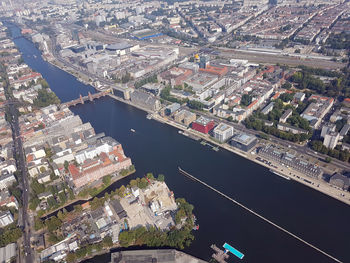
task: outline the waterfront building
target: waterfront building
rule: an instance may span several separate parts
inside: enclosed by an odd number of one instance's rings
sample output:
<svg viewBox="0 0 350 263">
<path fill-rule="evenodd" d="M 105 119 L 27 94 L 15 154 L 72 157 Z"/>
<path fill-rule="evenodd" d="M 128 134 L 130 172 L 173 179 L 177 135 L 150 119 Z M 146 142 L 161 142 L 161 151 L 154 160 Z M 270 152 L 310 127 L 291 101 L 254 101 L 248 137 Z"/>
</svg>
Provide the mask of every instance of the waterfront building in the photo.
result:
<svg viewBox="0 0 350 263">
<path fill-rule="evenodd" d="M 169 263 L 203 263 L 207 262 L 202 260 L 194 257 L 183 252 L 172 249 L 159 249 L 155 250 L 141 250 L 127 251 L 115 252 L 111 254 L 111 262 L 116 263 L 129 263 L 140 262 L 146 263 L 146 262 Z"/>
<path fill-rule="evenodd" d="M 260 148 L 258 151 L 259 155 L 263 156 L 265 158 L 275 161 L 288 167 L 290 167 L 308 176 L 315 178 L 321 178 L 323 174 L 323 170 L 317 166 L 306 161 L 298 158 L 295 155 L 288 152 L 272 145 L 271 145 Z"/>
<path fill-rule="evenodd" d="M 178 103 L 174 103 L 170 105 L 165 108 L 165 113 L 166 115 L 170 115 L 177 111 L 179 108 L 180 110 L 181 105 Z"/>
<path fill-rule="evenodd" d="M 338 132 L 328 132 L 324 137 L 323 145 L 327 147 L 327 148 L 334 149 L 336 146 L 339 140 L 340 135 L 339 134 Z"/>
<path fill-rule="evenodd" d="M 189 126 L 192 122 L 196 120 L 196 114 L 184 109 L 174 115 L 174 120 L 180 123 L 182 122 L 187 126 Z"/>
<path fill-rule="evenodd" d="M 160 101 L 155 97 L 154 96 L 143 91 L 137 90 L 136 90 L 130 94 L 130 98 L 133 103 L 138 106 L 145 108 L 149 110 L 156 111 L 160 109 L 161 105 Z"/>
<path fill-rule="evenodd" d="M 284 123 L 285 123 L 290 116 L 291 116 L 293 111 L 291 110 L 293 109 L 287 109 L 280 118 L 279 121 L 279 122 Z"/>
<path fill-rule="evenodd" d="M 161 90 L 162 90 L 162 85 L 157 83 L 147 83 L 141 87 L 141 89 L 156 96 L 158 96 L 159 95 Z"/>
<path fill-rule="evenodd" d="M 9 211 L 4 211 L 0 212 L 0 227 L 4 227 L 14 222 L 14 219 L 11 212 Z"/>
<path fill-rule="evenodd" d="M 258 141 L 256 137 L 255 136 L 244 133 L 239 133 L 241 134 L 238 134 L 231 139 L 230 144 L 235 147 L 246 152 L 250 151 L 257 143 Z"/>
<path fill-rule="evenodd" d="M 342 189 L 346 191 L 349 189 L 350 185 L 350 178 L 344 175 L 337 173 L 335 173 L 330 179 L 330 184 L 331 184 Z"/>
<path fill-rule="evenodd" d="M 192 129 L 193 129 L 202 133 L 208 134 L 213 128 L 214 128 L 215 124 L 213 120 L 203 116 L 200 116 L 197 120 L 192 123 Z"/>
<path fill-rule="evenodd" d="M 220 123 L 217 127 L 214 128 L 213 133 L 214 138 L 220 141 L 220 142 L 224 142 L 229 139 L 229 138 L 233 136 L 234 129 L 233 128 L 233 127 L 228 125 L 224 123 Z"/>
</svg>

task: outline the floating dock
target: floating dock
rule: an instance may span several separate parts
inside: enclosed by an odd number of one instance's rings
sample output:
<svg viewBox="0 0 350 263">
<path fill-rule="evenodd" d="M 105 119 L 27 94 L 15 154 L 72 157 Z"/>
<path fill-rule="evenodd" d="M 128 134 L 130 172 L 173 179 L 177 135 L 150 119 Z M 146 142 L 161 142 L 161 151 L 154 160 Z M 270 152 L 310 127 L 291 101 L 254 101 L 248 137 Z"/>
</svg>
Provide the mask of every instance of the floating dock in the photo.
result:
<svg viewBox="0 0 350 263">
<path fill-rule="evenodd" d="M 226 259 L 230 258 L 229 257 L 229 255 L 225 253 L 226 252 L 222 250 L 217 247 L 216 245 L 212 244 L 211 247 L 215 252 L 212 256 L 212 258 L 216 260 L 217 262 L 222 263 L 226 263 Z"/>
<path fill-rule="evenodd" d="M 239 251 L 238 250 L 234 248 L 230 245 L 226 243 L 223 246 L 226 250 L 230 252 L 234 255 L 240 259 L 243 259 L 244 255 L 244 254 Z"/>
<path fill-rule="evenodd" d="M 267 223 L 273 226 L 287 234 L 292 237 L 298 240 L 308 246 L 321 253 L 336 262 L 342 263 L 343 262 L 324 251 L 308 242 L 303 239 L 280 226 L 249 208 L 232 198 L 223 193 L 211 186 L 199 179 L 185 171 L 179 167 L 178 168 L 178 169 L 180 173 L 194 181 L 198 182 L 229 200 L 235 204 L 239 206 L 250 213 L 261 219 Z"/>
</svg>

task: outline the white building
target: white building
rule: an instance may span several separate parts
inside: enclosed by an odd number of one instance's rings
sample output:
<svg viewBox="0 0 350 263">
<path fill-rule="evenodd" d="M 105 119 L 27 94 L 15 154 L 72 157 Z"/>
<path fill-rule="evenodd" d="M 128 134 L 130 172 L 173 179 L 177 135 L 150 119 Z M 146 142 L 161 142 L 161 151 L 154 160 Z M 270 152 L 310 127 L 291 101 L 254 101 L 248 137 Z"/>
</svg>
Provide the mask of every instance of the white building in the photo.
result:
<svg viewBox="0 0 350 263">
<path fill-rule="evenodd" d="M 338 142 L 339 138 L 339 133 L 337 132 L 330 132 L 326 134 L 324 138 L 323 145 L 324 145 L 328 148 L 333 149 L 335 148 Z"/>
<path fill-rule="evenodd" d="M 3 211 L 5 212 L 0 212 L 0 227 L 4 227 L 14 222 L 14 219 L 10 211 Z"/>
<path fill-rule="evenodd" d="M 221 123 L 213 130 L 214 138 L 222 142 L 226 141 L 228 139 L 233 136 L 233 131 L 234 131 L 233 127 L 228 125 L 224 123 Z"/>
<path fill-rule="evenodd" d="M 0 178 L 0 190 L 2 190 L 9 187 L 10 186 L 15 182 L 16 182 L 16 179 L 13 174 L 7 174 L 5 175 L 1 175 Z"/>
</svg>

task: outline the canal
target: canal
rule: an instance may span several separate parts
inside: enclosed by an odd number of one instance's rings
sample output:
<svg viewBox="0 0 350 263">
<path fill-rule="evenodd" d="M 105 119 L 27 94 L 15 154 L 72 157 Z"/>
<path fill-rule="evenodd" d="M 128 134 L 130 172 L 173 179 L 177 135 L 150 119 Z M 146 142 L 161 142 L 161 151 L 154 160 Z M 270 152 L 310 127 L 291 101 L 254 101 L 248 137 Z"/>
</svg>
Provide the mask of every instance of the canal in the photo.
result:
<svg viewBox="0 0 350 263">
<path fill-rule="evenodd" d="M 130 106 L 107 97 L 75 107 L 71 110 L 82 118 L 83 122 L 90 122 L 97 132 L 103 132 L 121 142 L 127 156 L 131 157 L 137 169 L 136 176 L 142 176 L 148 172 L 165 174 L 167 184 L 177 197 L 183 197 L 195 206 L 195 212 L 201 229 L 195 233 L 195 242 L 184 251 L 208 261 L 211 255 L 210 244 L 222 246 L 225 241 L 243 252 L 245 256 L 242 262 L 294 263 L 299 262 L 332 262 L 330 259 L 238 207 L 223 197 L 178 173 L 178 166 L 274 222 L 344 262 L 350 262 L 350 210 L 348 206 L 323 194 L 308 188 L 291 180 L 286 180 L 271 173 L 267 169 L 234 154 L 223 150 L 216 152 L 178 133 L 177 129 L 146 118 L 146 113 Z M 22 53 L 25 62 L 32 68 L 41 73 L 61 100 L 66 101 L 77 98 L 81 94 L 85 95 L 94 89 L 77 81 L 74 77 L 42 60 L 39 52 L 31 42 L 23 38 L 19 38 L 14 41 Z M 108 254 L 87 261 L 90 262 L 109 262 Z M 20 34 L 18 28 L 9 26 L 14 37 Z M 231 257 L 230 262 L 239 262 Z M 129 131 L 135 129 L 135 134 Z"/>
</svg>

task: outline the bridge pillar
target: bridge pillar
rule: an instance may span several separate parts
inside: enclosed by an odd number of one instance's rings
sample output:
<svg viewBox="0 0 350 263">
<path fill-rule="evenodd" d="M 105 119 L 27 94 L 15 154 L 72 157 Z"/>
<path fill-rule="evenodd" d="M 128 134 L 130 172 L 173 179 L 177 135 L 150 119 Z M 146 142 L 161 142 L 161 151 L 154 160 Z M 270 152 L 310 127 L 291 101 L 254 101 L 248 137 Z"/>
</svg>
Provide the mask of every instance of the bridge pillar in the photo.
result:
<svg viewBox="0 0 350 263">
<path fill-rule="evenodd" d="M 82 95 L 80 93 L 80 103 L 83 104 L 84 104 L 84 100 Z"/>
<path fill-rule="evenodd" d="M 88 97 L 91 102 L 93 101 L 93 98 L 90 92 L 88 92 Z"/>
</svg>

